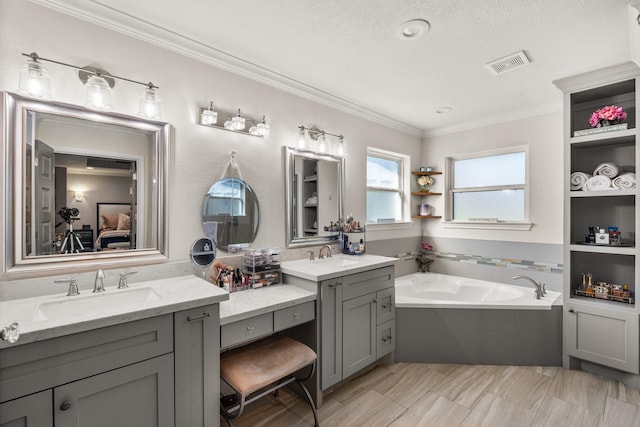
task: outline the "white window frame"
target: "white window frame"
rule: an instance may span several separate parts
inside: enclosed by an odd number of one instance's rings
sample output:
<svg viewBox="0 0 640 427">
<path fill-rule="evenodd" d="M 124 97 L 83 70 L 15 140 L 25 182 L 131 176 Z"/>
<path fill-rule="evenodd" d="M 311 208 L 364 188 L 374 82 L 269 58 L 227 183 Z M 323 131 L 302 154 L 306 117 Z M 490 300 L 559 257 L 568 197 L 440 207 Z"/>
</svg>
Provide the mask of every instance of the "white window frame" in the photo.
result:
<svg viewBox="0 0 640 427">
<path fill-rule="evenodd" d="M 442 225 L 447 228 L 506 230 L 527 231 L 531 229 L 532 225 L 529 214 L 530 212 L 529 208 L 530 204 L 529 149 L 528 145 L 522 145 L 481 152 L 458 155 L 445 156 L 445 176 L 449 178 L 446 181 L 445 219 Z M 516 188 L 524 190 L 524 219 L 521 221 L 501 221 L 493 222 L 458 220 L 453 220 L 453 196 L 456 191 L 454 187 L 454 165 L 455 161 L 510 154 L 520 152 L 525 152 L 525 181 L 524 185 L 510 185 L 481 187 L 483 191 L 491 190 L 512 189 Z"/>
<path fill-rule="evenodd" d="M 411 224 L 410 213 L 410 170 L 411 158 L 407 155 L 378 148 L 371 147 L 367 147 L 366 155 L 376 157 L 383 158 L 399 162 L 398 176 L 399 180 L 399 189 L 401 200 L 401 220 L 390 223 L 366 222 L 367 226 L 377 229 L 394 228 L 401 226 L 406 226 Z M 384 188 L 370 187 L 366 185 L 366 196 L 367 198 L 369 189 L 388 191 L 397 191 Z M 367 165 L 365 160 L 365 182 L 366 180 L 366 172 Z M 368 219 L 368 213 L 364 216 Z"/>
</svg>

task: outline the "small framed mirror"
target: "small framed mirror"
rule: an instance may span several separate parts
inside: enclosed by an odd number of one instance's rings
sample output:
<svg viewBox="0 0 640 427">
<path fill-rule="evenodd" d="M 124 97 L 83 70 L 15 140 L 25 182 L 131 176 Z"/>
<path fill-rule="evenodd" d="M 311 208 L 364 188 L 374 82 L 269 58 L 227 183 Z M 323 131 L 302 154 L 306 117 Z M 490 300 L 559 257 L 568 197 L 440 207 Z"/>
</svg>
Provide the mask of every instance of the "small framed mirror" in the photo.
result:
<svg viewBox="0 0 640 427">
<path fill-rule="evenodd" d="M 339 239 L 339 231 L 333 230 L 329 227 L 331 223 L 339 223 L 343 217 L 342 208 L 343 166 L 343 159 L 331 156 L 302 151 L 289 147 L 284 147 L 285 161 L 286 221 L 287 247 L 311 246 L 326 243 L 330 243 Z"/>
<path fill-rule="evenodd" d="M 74 105 L 36 100 L 5 92 L 2 96 L 2 117 L 6 143 L 2 156 L 2 182 L 5 193 L 2 212 L 6 234 L 2 259 L 4 276 L 31 277 L 74 268 L 86 269 L 109 265 L 117 260 L 120 265 L 135 265 L 167 261 L 167 225 L 165 221 L 167 208 L 168 151 L 170 132 L 169 124 L 112 113 L 98 112 Z"/>
</svg>

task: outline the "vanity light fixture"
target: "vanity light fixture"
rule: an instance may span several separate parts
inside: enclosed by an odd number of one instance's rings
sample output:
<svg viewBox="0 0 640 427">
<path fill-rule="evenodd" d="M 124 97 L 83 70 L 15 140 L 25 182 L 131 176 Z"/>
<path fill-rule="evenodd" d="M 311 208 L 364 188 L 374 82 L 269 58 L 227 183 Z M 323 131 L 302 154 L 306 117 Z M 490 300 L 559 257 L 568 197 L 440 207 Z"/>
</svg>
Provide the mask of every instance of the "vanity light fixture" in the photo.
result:
<svg viewBox="0 0 640 427">
<path fill-rule="evenodd" d="M 48 62 L 72 68 L 78 70 L 78 76 L 85 85 L 85 106 L 98 110 L 108 110 L 112 109 L 111 94 L 116 79 L 142 85 L 146 87 L 139 98 L 138 115 L 150 119 L 160 119 L 160 107 L 161 101 L 157 94 L 159 87 L 150 82 L 146 83 L 110 74 L 106 71 L 92 66 L 81 67 L 55 60 L 41 57 L 34 52 L 29 54 L 21 53 L 28 58 L 27 62 L 22 68 L 20 72 L 19 92 L 32 97 L 50 97 L 50 79 L 40 61 Z"/>
<path fill-rule="evenodd" d="M 344 157 L 345 153 L 344 136 L 327 132 L 314 127 L 310 128 L 300 125 L 299 128 L 300 132 L 296 147 L 298 150 L 315 152 L 316 153 L 330 155 L 334 157 Z M 327 140 L 327 136 L 337 138 L 337 141 Z"/>
<path fill-rule="evenodd" d="M 243 115 L 240 109 L 234 110 L 238 112 L 224 111 L 220 109 L 214 110 L 213 102 L 210 102 L 209 107 L 201 107 L 198 122 L 200 125 L 237 132 L 259 137 L 265 137 L 269 135 L 270 129 L 266 122 L 266 116 L 263 115 L 261 121 L 259 121 Z M 217 123 L 218 115 L 227 116 L 227 119 L 221 125 Z M 248 130 L 246 128 L 247 122 L 252 123 Z"/>
</svg>

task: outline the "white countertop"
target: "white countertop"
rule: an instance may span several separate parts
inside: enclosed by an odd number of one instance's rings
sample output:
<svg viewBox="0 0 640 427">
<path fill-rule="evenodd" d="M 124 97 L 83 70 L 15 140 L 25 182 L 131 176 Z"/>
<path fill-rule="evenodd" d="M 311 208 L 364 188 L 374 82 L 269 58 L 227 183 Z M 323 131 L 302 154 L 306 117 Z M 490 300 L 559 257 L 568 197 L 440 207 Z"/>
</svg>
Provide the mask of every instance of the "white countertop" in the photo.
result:
<svg viewBox="0 0 640 427">
<path fill-rule="evenodd" d="M 223 325 L 280 309 L 292 306 L 317 299 L 317 292 L 311 291 L 294 285 L 282 284 L 276 284 L 270 286 L 231 293 L 228 301 L 225 301 L 220 304 L 220 324 Z"/>
<path fill-rule="evenodd" d="M 229 293 L 196 276 L 191 275 L 134 283 L 130 283 L 128 289 L 119 290 L 115 287 L 106 287 L 104 293 L 94 294 L 90 291 L 82 291 L 80 296 L 66 296 L 66 293 L 28 298 L 0 301 L 0 328 L 8 326 L 13 322 L 18 322 L 20 326 L 20 336 L 17 342 L 13 344 L 0 340 L 0 349 L 13 346 L 132 321 L 221 302 L 229 299 Z M 152 297 L 145 300 L 134 300 L 124 303 L 120 298 L 117 304 L 110 301 L 110 296 L 127 292 L 136 293 L 141 288 L 152 288 Z M 75 299 L 69 310 L 58 317 L 46 318 L 39 314 L 42 304 L 58 304 L 66 309 L 65 302 Z M 105 304 L 95 303 L 99 298 L 104 298 Z M 92 307 L 90 311 L 83 309 L 83 305 Z"/>
<path fill-rule="evenodd" d="M 316 281 L 316 282 L 342 276 L 346 274 L 353 274 L 377 268 L 395 265 L 398 260 L 397 258 L 366 254 L 360 255 L 347 255 L 339 254 L 329 258 L 312 260 L 304 259 L 281 262 L 281 269 L 283 273 L 309 280 Z"/>
</svg>

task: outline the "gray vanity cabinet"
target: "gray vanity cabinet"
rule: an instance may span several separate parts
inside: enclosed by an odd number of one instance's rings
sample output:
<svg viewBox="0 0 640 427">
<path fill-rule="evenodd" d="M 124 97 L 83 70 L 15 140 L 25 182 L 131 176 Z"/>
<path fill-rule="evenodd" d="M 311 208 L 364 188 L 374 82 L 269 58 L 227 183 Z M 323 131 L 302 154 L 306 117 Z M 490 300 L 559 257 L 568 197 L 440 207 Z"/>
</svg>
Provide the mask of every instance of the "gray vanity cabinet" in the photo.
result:
<svg viewBox="0 0 640 427">
<path fill-rule="evenodd" d="M 385 267 L 320 282 L 321 302 L 321 389 L 325 390 L 359 371 L 394 350 L 395 344 L 393 337 L 395 331 L 394 280 L 394 267 Z"/>
<path fill-rule="evenodd" d="M 219 305 L 213 305 L 129 322 L 6 348 L 0 351 L 0 427 L 26 426 L 31 427 L 117 426 L 122 427 L 218 426 L 219 366 Z"/>
</svg>

